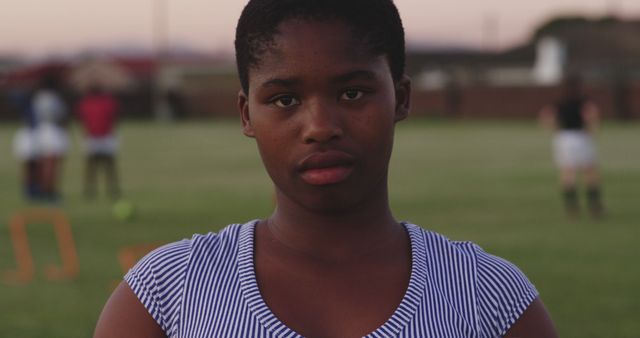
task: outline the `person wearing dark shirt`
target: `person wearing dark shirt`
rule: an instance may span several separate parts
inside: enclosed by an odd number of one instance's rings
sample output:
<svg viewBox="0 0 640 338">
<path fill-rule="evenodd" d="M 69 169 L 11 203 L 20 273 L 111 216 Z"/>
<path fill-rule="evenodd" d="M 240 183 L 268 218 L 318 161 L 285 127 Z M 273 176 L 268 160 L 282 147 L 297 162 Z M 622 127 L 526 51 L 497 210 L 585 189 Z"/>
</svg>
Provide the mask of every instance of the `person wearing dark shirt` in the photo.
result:
<svg viewBox="0 0 640 338">
<path fill-rule="evenodd" d="M 568 214 L 573 217 L 579 215 L 578 188 L 578 175 L 582 174 L 586 187 L 587 200 L 589 211 L 593 217 L 600 217 L 603 213 L 603 206 L 601 200 L 600 175 L 597 165 L 597 156 L 593 140 L 593 136 L 597 129 L 599 121 L 599 110 L 596 104 L 589 99 L 583 94 L 581 81 L 577 78 L 569 78 L 563 85 L 563 91 L 562 98 L 557 102 L 543 108 L 540 114 L 541 122 L 547 127 L 555 131 L 553 146 L 554 157 L 560 173 L 560 180 L 565 207 Z"/>
</svg>

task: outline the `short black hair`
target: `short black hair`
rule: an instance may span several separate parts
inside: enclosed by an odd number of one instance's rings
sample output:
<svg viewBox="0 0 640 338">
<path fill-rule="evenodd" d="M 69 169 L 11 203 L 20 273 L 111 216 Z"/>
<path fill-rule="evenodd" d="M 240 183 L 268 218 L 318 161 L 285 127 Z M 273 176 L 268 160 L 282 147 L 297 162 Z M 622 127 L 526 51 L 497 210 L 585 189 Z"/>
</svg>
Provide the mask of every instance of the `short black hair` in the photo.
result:
<svg viewBox="0 0 640 338">
<path fill-rule="evenodd" d="M 261 56 L 273 46 L 275 36 L 278 34 L 277 28 L 283 22 L 290 19 L 301 19 L 318 21 L 336 19 L 344 22 L 352 31 L 354 37 L 373 53 L 387 57 L 392 76 L 395 81 L 399 81 L 404 73 L 405 63 L 405 48 L 404 29 L 397 9 L 392 0 L 250 0 L 240 16 L 236 30 L 235 47 L 238 73 L 243 91 L 248 94 L 249 88 L 249 72 L 250 68 L 259 66 Z"/>
</svg>

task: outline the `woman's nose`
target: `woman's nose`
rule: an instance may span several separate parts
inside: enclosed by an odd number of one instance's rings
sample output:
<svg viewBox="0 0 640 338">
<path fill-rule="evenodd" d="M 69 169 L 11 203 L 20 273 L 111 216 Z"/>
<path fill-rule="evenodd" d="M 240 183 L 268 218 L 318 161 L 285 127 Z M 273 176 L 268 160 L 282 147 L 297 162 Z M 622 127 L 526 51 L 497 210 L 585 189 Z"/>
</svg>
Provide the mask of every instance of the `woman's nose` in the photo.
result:
<svg viewBox="0 0 640 338">
<path fill-rule="evenodd" d="M 342 137 L 344 132 L 343 131 L 342 120 L 339 112 L 339 108 L 332 104 L 326 103 L 319 100 L 309 104 L 305 113 L 303 139 L 304 143 L 308 144 L 316 142 L 321 143 L 325 143 Z"/>
</svg>

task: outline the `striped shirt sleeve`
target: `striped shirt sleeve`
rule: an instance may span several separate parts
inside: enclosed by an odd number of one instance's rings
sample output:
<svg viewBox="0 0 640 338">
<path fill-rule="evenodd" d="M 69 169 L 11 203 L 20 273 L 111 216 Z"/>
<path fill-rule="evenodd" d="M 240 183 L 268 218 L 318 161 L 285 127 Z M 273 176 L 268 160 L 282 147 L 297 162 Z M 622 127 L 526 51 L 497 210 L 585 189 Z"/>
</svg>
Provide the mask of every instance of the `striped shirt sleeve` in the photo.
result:
<svg viewBox="0 0 640 338">
<path fill-rule="evenodd" d="M 502 337 L 538 296 L 538 292 L 522 271 L 513 264 L 499 257 L 488 254 L 479 247 L 474 245 L 477 262 L 477 279 L 476 283 L 479 318 L 480 337 L 485 338 Z"/>
<path fill-rule="evenodd" d="M 191 248 L 191 240 L 185 240 L 168 244 L 152 251 L 143 258 L 125 275 L 124 279 L 150 314 L 168 336 L 172 336 L 177 329 L 180 319 L 180 311 L 181 300 Z"/>
</svg>

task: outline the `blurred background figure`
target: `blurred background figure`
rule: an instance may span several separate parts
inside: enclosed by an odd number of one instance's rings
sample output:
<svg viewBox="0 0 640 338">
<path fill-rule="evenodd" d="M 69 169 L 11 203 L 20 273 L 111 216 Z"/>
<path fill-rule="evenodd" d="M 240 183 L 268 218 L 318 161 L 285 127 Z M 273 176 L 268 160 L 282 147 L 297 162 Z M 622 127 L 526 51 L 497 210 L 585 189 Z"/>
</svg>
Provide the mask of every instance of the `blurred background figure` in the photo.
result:
<svg viewBox="0 0 640 338">
<path fill-rule="evenodd" d="M 584 96 L 581 78 L 577 76 L 570 76 L 564 81 L 560 100 L 543 108 L 540 114 L 541 124 L 555 131 L 553 146 L 554 158 L 560 174 L 560 181 L 565 208 L 569 216 L 576 217 L 579 213 L 578 188 L 578 175 L 582 173 L 582 178 L 586 186 L 586 193 L 589 212 L 594 217 L 602 217 L 604 210 L 602 205 L 600 174 L 596 163 L 597 157 L 593 137 L 598 127 L 599 119 L 599 110 L 596 104 Z"/>
<path fill-rule="evenodd" d="M 89 199 L 95 198 L 99 170 L 103 171 L 106 179 L 108 192 L 111 198 L 115 200 L 120 196 L 120 191 L 116 166 L 116 154 L 118 146 L 118 142 L 115 132 L 115 127 L 118 115 L 119 105 L 115 97 L 100 85 L 94 84 L 88 91 L 82 99 L 77 103 L 77 113 L 85 132 L 85 142 L 86 160 L 84 190 L 85 197 Z"/>
<path fill-rule="evenodd" d="M 39 199 L 40 195 L 40 177 L 39 148 L 37 143 L 36 122 L 31 105 L 31 93 L 27 90 L 17 91 L 11 96 L 11 100 L 16 109 L 20 112 L 24 125 L 14 134 L 13 145 L 14 155 L 19 159 L 21 167 L 22 185 L 24 197 L 29 201 L 35 201 Z"/>
<path fill-rule="evenodd" d="M 49 73 L 44 76 L 32 98 L 31 105 L 35 122 L 35 136 L 39 157 L 39 179 L 40 187 L 39 196 L 42 201 L 56 203 L 60 200 L 59 181 L 59 174 L 64 157 L 68 149 L 68 136 L 66 130 L 68 108 L 63 98 L 60 84 L 57 74 Z"/>
</svg>

